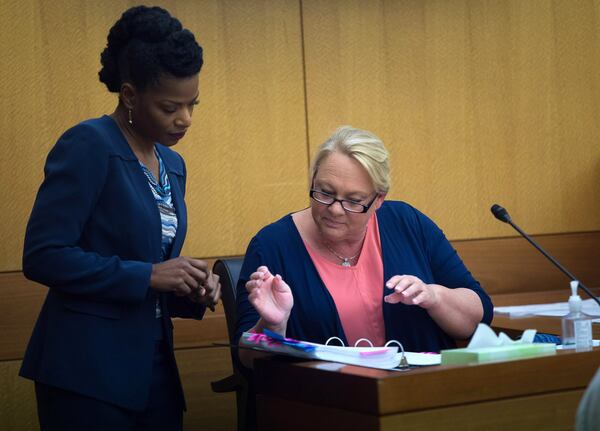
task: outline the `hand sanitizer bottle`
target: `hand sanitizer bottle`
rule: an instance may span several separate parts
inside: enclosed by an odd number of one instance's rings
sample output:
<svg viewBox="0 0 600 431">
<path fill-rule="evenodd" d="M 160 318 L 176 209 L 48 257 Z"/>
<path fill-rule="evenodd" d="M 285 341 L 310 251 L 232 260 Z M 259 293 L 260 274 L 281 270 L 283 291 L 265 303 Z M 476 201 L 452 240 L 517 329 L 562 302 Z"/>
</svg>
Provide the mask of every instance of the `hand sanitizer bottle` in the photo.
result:
<svg viewBox="0 0 600 431">
<path fill-rule="evenodd" d="M 582 351 L 591 350 L 593 345 L 592 338 L 592 318 L 581 311 L 582 307 L 582 301 L 577 292 L 578 284 L 576 280 L 570 283 L 572 293 L 568 300 L 569 308 L 569 313 L 562 317 L 562 340 L 563 348 L 568 349 L 574 348 L 578 351 Z"/>
</svg>

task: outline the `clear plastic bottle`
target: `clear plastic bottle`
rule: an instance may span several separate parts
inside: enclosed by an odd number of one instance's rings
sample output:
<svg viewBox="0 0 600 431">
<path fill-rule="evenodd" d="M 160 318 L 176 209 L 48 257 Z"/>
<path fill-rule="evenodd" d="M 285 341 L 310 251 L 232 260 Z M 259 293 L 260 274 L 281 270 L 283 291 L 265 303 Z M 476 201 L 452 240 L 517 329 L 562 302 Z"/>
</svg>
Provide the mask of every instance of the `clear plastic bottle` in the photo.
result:
<svg viewBox="0 0 600 431">
<path fill-rule="evenodd" d="M 572 293 L 568 300 L 569 308 L 569 313 L 562 317 L 562 338 L 563 348 L 570 349 L 574 349 L 581 351 L 591 350 L 593 346 L 592 335 L 592 317 L 582 312 L 582 301 L 577 292 L 578 285 L 578 281 L 571 281 L 570 285 Z"/>
</svg>

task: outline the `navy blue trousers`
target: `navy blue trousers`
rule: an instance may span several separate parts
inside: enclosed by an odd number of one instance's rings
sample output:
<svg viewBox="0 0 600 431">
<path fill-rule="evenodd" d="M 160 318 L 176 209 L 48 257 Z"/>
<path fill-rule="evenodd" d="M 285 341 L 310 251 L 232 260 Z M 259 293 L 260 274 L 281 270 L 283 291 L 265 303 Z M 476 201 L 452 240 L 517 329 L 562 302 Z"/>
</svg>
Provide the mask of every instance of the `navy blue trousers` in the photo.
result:
<svg viewBox="0 0 600 431">
<path fill-rule="evenodd" d="M 163 341 L 157 341 L 153 363 L 152 380 L 148 404 L 144 411 L 138 412 L 130 410 L 105 402 L 79 394 L 36 382 L 35 385 L 39 419 L 41 431 L 108 431 L 182 431 L 183 401 L 177 383 L 176 374 L 168 345 Z"/>
</svg>

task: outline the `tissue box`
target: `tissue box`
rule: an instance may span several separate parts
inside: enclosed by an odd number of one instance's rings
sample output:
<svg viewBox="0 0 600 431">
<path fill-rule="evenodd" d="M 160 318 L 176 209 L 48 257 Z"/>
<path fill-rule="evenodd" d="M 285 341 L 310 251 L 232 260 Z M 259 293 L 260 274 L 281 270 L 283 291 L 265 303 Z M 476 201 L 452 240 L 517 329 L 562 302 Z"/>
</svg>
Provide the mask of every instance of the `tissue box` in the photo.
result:
<svg viewBox="0 0 600 431">
<path fill-rule="evenodd" d="M 441 365 L 458 364 L 479 363 L 500 360 L 504 360 L 517 359 L 545 355 L 551 355 L 556 353 L 556 344 L 552 343 L 542 343 L 520 344 L 516 343 L 514 344 L 491 347 L 469 348 L 465 348 L 445 350 L 441 351 Z"/>
</svg>

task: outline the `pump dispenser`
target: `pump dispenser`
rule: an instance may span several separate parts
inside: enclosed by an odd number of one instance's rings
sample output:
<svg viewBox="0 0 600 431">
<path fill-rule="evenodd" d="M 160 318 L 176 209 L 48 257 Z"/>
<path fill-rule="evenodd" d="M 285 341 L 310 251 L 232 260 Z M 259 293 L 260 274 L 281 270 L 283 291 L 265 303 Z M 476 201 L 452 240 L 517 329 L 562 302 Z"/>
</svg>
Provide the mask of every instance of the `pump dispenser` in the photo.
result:
<svg viewBox="0 0 600 431">
<path fill-rule="evenodd" d="M 592 336 L 592 317 L 582 312 L 582 301 L 577 292 L 579 282 L 575 280 L 570 282 L 571 291 L 571 295 L 568 302 L 569 306 L 569 313 L 562 317 L 562 340 L 563 348 L 573 348 L 579 351 L 591 350 L 593 345 Z"/>
</svg>

